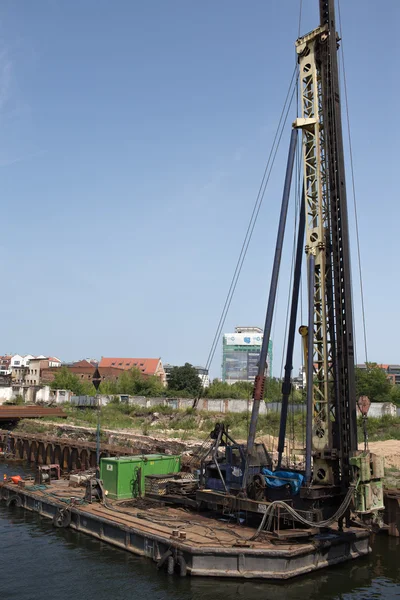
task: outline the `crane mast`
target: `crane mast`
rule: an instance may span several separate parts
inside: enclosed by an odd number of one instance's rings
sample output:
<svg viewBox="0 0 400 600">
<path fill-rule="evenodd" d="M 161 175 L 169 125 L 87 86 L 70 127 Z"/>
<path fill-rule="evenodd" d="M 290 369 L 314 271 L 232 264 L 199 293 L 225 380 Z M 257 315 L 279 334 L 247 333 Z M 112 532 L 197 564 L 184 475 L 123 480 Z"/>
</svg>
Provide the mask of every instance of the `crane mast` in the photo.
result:
<svg viewBox="0 0 400 600">
<path fill-rule="evenodd" d="M 338 42 L 335 24 L 334 0 L 320 0 L 321 26 L 295 42 L 299 65 L 301 116 L 294 125 L 302 130 L 302 145 L 304 176 L 304 193 L 306 216 L 306 249 L 310 304 L 308 330 L 307 377 L 308 398 L 307 403 L 309 421 L 307 429 L 308 455 L 311 447 L 314 465 L 313 482 L 323 485 L 346 485 L 349 478 L 349 459 L 357 447 L 357 436 L 352 308 L 348 220 L 337 55 Z M 311 460 L 306 463 L 306 478 L 311 479 Z"/>
<path fill-rule="evenodd" d="M 353 315 L 350 262 L 350 240 L 347 205 L 337 52 L 340 43 L 336 32 L 334 0 L 319 0 L 320 26 L 295 41 L 299 68 L 300 112 L 292 127 L 262 344 L 253 393 L 253 403 L 246 448 L 242 447 L 229 437 L 227 430 L 219 424 L 212 433 L 213 464 L 205 469 L 205 481 L 215 493 L 209 491 L 198 499 L 221 503 L 221 489 L 227 495 L 235 494 L 234 504 L 242 510 L 253 510 L 246 499 L 285 504 L 287 497 L 296 510 L 304 511 L 302 518 L 298 512 L 296 518 L 308 524 L 327 523 L 320 518 L 337 518 L 340 529 L 344 516 L 349 523 L 350 499 L 354 498 L 355 512 L 371 522 L 379 522 L 384 508 L 382 478 L 384 471 L 383 461 L 365 449 L 358 452 L 353 329 Z M 300 131 L 303 167 L 303 189 L 296 244 L 290 317 L 288 327 L 285 372 L 282 387 L 282 400 L 277 463 L 275 469 L 273 458 L 256 443 L 257 420 L 266 382 L 267 352 L 273 320 L 297 141 Z M 284 471 L 283 458 L 291 383 L 294 343 L 300 287 L 303 249 L 306 253 L 308 289 L 308 324 L 300 327 L 307 365 L 307 387 L 305 469 L 293 469 L 289 460 Z M 225 459 L 218 460 L 217 451 L 221 447 L 225 447 Z M 240 453 L 239 463 L 233 464 L 233 451 Z M 289 490 L 288 480 L 297 480 L 298 486 Z"/>
<path fill-rule="evenodd" d="M 338 43 L 335 22 L 334 0 L 319 0 L 320 26 L 295 42 L 298 59 L 301 113 L 293 125 L 285 187 L 290 189 L 290 182 L 294 133 L 301 129 L 304 179 L 303 201 L 305 210 L 305 223 L 309 305 L 309 321 L 306 329 L 307 361 L 306 483 L 345 488 L 350 480 L 350 457 L 357 448 L 357 432 L 353 332 L 349 237 L 337 53 Z M 246 486 L 248 466 L 253 450 L 260 402 L 262 401 L 266 367 L 263 350 L 268 344 L 275 301 L 276 285 L 284 227 L 281 217 L 288 199 L 284 192 L 263 342 L 253 396 L 253 407 L 248 436 L 246 468 L 242 484 Z M 285 370 L 283 402 L 279 448 L 279 465 L 283 452 L 292 355 L 292 347 Z"/>
</svg>

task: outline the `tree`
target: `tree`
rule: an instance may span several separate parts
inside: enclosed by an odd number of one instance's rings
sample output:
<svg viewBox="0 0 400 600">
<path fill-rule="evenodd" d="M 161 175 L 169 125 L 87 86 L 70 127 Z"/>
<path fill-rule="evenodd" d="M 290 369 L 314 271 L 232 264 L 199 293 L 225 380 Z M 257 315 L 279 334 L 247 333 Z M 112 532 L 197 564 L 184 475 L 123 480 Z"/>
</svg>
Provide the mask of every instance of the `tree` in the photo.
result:
<svg viewBox="0 0 400 600">
<path fill-rule="evenodd" d="M 280 402 L 282 399 L 282 381 L 277 378 L 272 377 L 266 379 L 264 390 L 264 399 L 268 402 Z"/>
<path fill-rule="evenodd" d="M 398 385 L 392 385 L 392 387 L 390 391 L 390 400 L 395 404 L 400 405 L 400 386 Z"/>
<path fill-rule="evenodd" d="M 185 365 L 180 367 L 173 367 L 170 372 L 168 380 L 168 390 L 175 392 L 183 392 L 191 396 L 196 397 L 201 391 L 202 387 L 202 383 L 195 368 L 190 363 L 185 363 Z"/>
<path fill-rule="evenodd" d="M 135 395 L 155 397 L 161 396 L 165 393 L 165 389 L 159 378 L 155 376 L 144 376 L 137 367 L 127 371 L 122 371 L 117 381 L 106 381 L 101 383 L 100 390 L 101 393 L 114 395 L 119 394 Z"/>
<path fill-rule="evenodd" d="M 371 401 L 378 402 L 387 402 L 391 400 L 391 393 L 392 385 L 388 379 L 386 373 L 375 363 L 367 363 L 367 369 L 361 369 L 356 367 L 355 371 L 356 379 L 356 396 L 367 395 Z"/>
<path fill-rule="evenodd" d="M 83 382 L 77 376 L 70 372 L 67 367 L 61 367 L 57 369 L 54 380 L 51 384 L 52 389 L 66 389 L 72 391 L 76 395 L 94 395 L 95 391 L 94 387 L 91 383 L 87 381 Z"/>
<path fill-rule="evenodd" d="M 252 389 L 252 385 L 245 382 L 238 382 L 234 384 L 230 384 L 226 382 L 219 381 L 218 379 L 214 379 L 211 384 L 204 393 L 210 398 L 215 399 L 225 399 L 229 398 L 234 399 L 247 399 L 251 397 Z"/>
</svg>

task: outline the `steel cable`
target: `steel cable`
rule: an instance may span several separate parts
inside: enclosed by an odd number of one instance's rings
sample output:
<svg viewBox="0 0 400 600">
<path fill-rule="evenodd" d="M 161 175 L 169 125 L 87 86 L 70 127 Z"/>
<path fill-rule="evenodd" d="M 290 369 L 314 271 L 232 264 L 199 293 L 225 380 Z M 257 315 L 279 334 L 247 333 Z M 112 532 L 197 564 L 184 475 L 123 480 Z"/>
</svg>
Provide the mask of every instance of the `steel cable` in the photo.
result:
<svg viewBox="0 0 400 600">
<path fill-rule="evenodd" d="M 288 90 L 281 113 L 267 162 L 251 215 L 244 239 L 223 307 L 213 340 L 206 364 L 206 369 L 209 369 L 214 357 L 225 322 L 236 288 L 242 268 L 260 210 L 275 161 L 284 129 L 297 85 L 297 64 L 291 78 Z M 193 405 L 196 406 L 204 391 L 204 384 L 200 394 Z M 293 83 L 295 86 L 292 91 Z"/>
</svg>

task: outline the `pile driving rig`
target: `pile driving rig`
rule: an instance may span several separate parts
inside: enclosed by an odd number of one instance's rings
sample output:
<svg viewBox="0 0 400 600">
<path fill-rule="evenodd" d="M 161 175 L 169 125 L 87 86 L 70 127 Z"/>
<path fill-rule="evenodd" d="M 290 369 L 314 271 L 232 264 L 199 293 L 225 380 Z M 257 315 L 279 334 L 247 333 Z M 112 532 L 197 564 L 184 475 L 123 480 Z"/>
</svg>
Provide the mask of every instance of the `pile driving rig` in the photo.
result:
<svg viewBox="0 0 400 600">
<path fill-rule="evenodd" d="M 338 520 L 340 529 L 344 519 L 350 523 L 350 511 L 366 521 L 378 521 L 384 508 L 381 478 L 383 474 L 383 460 L 366 451 L 358 452 L 351 278 L 348 218 L 337 54 L 339 43 L 335 25 L 334 0 L 319 0 L 320 26 L 295 42 L 298 60 L 301 114 L 293 123 L 266 318 L 257 376 L 255 380 L 251 419 L 246 447 L 236 444 L 222 425 L 218 425 L 213 434 L 213 444 L 208 455 L 203 458 L 201 488 L 197 498 L 209 506 L 264 513 L 272 502 L 283 501 L 279 508 L 291 507 L 303 524 L 321 526 Z M 282 387 L 282 400 L 277 467 L 273 472 L 271 456 L 255 442 L 257 422 L 266 380 L 267 354 L 275 303 L 298 131 L 302 134 L 303 191 L 298 228 L 284 379 Z M 307 388 L 305 469 L 301 471 L 282 470 L 289 401 L 302 260 L 304 245 L 307 265 L 308 323 L 300 328 L 304 346 Z"/>
</svg>

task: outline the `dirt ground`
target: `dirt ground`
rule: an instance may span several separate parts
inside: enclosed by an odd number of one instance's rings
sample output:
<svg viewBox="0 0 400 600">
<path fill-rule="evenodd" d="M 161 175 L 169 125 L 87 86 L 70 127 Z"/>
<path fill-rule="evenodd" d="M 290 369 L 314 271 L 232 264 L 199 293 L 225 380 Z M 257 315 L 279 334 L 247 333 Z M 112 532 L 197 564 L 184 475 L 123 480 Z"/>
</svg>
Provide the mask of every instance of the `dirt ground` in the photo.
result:
<svg viewBox="0 0 400 600">
<path fill-rule="evenodd" d="M 168 437 L 159 432 L 157 436 L 144 436 L 137 432 L 126 430 L 112 430 L 104 429 L 103 432 L 108 434 L 108 443 L 115 443 L 123 438 L 129 439 L 131 443 L 148 443 L 154 441 L 164 442 L 167 446 L 169 442 L 176 452 L 178 446 L 180 446 L 180 450 L 195 451 L 204 440 L 187 440 L 183 441 Z M 384 441 L 369 442 L 369 450 L 385 458 L 385 467 L 398 469 L 400 472 L 400 440 L 388 440 Z M 78 433 L 82 435 L 80 439 L 85 439 L 89 433 L 94 434 L 95 430 L 89 427 L 81 427 L 79 426 L 49 423 L 50 427 L 63 430 L 63 436 L 76 438 Z M 262 441 L 275 459 L 277 456 L 278 438 L 271 435 L 265 435 L 263 436 L 257 436 L 257 441 Z M 297 459 L 300 463 L 303 459 L 300 452 Z M 359 443 L 359 450 L 363 450 L 363 444 Z M 245 439 L 236 441 L 245 443 Z M 296 448 L 291 451 L 296 455 Z M 298 444 L 299 449 L 302 444 Z"/>
<path fill-rule="evenodd" d="M 370 451 L 376 454 L 385 458 L 385 468 L 396 468 L 400 470 L 400 440 L 387 440 L 385 441 L 370 442 L 369 447 Z M 363 444 L 359 444 L 359 449 L 362 450 L 363 448 Z"/>
</svg>

